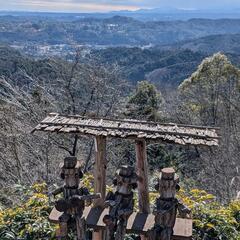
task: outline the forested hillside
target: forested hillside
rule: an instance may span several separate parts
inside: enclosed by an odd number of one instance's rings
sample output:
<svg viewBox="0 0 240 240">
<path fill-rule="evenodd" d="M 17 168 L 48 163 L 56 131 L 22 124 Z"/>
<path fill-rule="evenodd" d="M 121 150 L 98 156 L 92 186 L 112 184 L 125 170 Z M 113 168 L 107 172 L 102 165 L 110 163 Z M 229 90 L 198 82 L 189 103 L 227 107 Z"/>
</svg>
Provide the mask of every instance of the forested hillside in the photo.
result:
<svg viewBox="0 0 240 240">
<path fill-rule="evenodd" d="M 2 142 L 14 141 L 10 144 L 4 144 L 8 147 L 4 149 L 2 159 L 8 159 L 7 155 L 11 152 L 12 154 L 20 148 L 21 154 L 17 154 L 18 158 L 31 158 L 28 152 L 31 148 L 33 165 L 38 168 L 35 158 L 44 159 L 39 149 L 39 155 L 35 155 L 33 140 L 25 142 L 27 149 L 18 144 L 24 140 L 17 141 L 8 137 L 15 134 L 19 137 L 35 139 L 31 134 L 25 132 L 26 128 L 29 132 L 33 126 L 49 112 L 57 112 L 88 115 L 113 116 L 123 117 L 127 107 L 128 97 L 137 85 L 127 78 L 125 68 L 132 61 L 124 62 L 124 52 L 120 51 L 119 66 L 114 63 L 110 65 L 111 58 L 103 54 L 110 62 L 85 59 L 83 60 L 79 51 L 74 62 L 66 62 L 60 59 L 36 60 L 23 56 L 14 50 L 2 46 L 0 59 L 1 85 L 2 127 Z M 236 126 L 238 119 L 238 102 L 239 98 L 238 87 L 238 69 L 229 63 L 223 55 L 218 54 L 211 58 L 207 59 L 192 76 L 181 84 L 179 88 L 168 89 L 168 94 L 161 95 L 161 83 L 157 90 L 161 96 L 157 105 L 149 108 L 156 108 L 157 115 L 159 120 L 172 121 L 183 123 L 217 126 L 230 128 Z M 17 170 L 16 179 L 22 178 L 26 182 L 28 177 L 24 173 L 30 165 L 18 159 L 13 171 Z M 207 102 L 196 102 L 198 98 L 190 99 L 201 92 L 192 93 L 188 96 L 186 92 L 198 89 L 198 85 L 194 86 L 195 82 L 203 89 L 199 100 Z M 186 163 L 200 157 L 199 151 L 193 150 Z M 205 92 L 203 85 L 206 80 L 212 84 L 211 89 L 218 92 Z M 226 182 L 228 187 L 238 168 L 230 167 L 232 172 Z M 182 51 L 177 60 L 190 59 L 191 55 L 188 50 L 186 57 Z M 217 194 L 220 196 L 228 194 L 229 198 L 237 193 L 225 191 Z M 2 176 L 10 173 L 6 169 L 5 161 L 3 161 Z M 174 66 L 175 55 L 173 59 L 165 57 L 167 63 Z M 229 117 L 232 115 L 226 111 L 234 111 L 231 120 L 222 119 L 225 115 Z M 148 55 L 154 59 L 154 55 L 146 51 L 143 59 L 147 60 Z M 71 152 L 71 148 L 61 146 L 60 149 Z M 232 133 L 237 134 L 233 139 L 238 139 L 237 128 Z M 62 145 L 57 141 L 53 142 L 49 140 L 51 144 Z M 204 162 L 198 160 L 200 169 Z M 228 80 L 232 89 L 227 89 Z M 138 113 L 135 117 L 145 118 Z M 126 52 L 130 56 L 135 57 L 133 53 Z M 140 66 L 144 61 L 138 58 Z M 210 101 L 212 94 L 216 97 Z M 192 164 L 186 164 L 187 169 Z M 133 49 L 134 53 L 140 49 Z M 214 104 L 208 108 L 207 104 Z M 189 168 L 190 172 L 196 170 Z M 131 68 L 128 72 L 134 72 Z M 209 91 L 207 85 L 205 91 Z M 212 185 L 206 185 L 207 189 Z M 211 191 L 217 191 L 215 187 Z M 207 74 L 208 68 L 211 72 Z M 174 82 L 176 87 L 178 82 Z M 178 154 L 182 155 L 181 150 Z M 184 104 L 186 100 L 186 109 Z M 219 104 L 228 104 L 222 106 Z M 41 176 L 42 172 L 37 178 Z"/>
<path fill-rule="evenodd" d="M 240 98 L 239 88 L 240 80 L 240 70 L 229 62 L 226 56 L 218 54 L 204 60 L 190 77 L 182 82 L 180 86 L 169 90 L 167 95 L 163 95 L 155 86 L 146 81 L 140 82 L 136 85 L 132 84 L 129 89 L 129 80 L 123 78 L 122 67 L 106 61 L 98 61 L 94 58 L 82 59 L 82 53 L 77 51 L 74 62 L 67 62 L 60 59 L 36 60 L 23 56 L 14 50 L 2 46 L 0 91 L 1 101 L 1 130 L 0 134 L 1 142 L 0 162 L 1 166 L 1 203 L 3 208 L 20 202 L 14 191 L 7 188 L 17 184 L 28 186 L 36 182 L 46 181 L 49 192 L 57 181 L 57 166 L 60 159 L 69 154 L 75 154 L 85 162 L 84 171 L 91 173 L 94 160 L 93 155 L 93 140 L 85 137 L 75 137 L 69 138 L 63 135 L 46 135 L 30 133 L 34 126 L 50 112 L 58 112 L 70 114 L 78 114 L 90 116 L 111 116 L 121 118 L 125 117 L 150 120 L 215 126 L 220 127 L 221 135 L 221 144 L 219 148 L 183 147 L 159 144 L 150 144 L 148 148 L 148 159 L 152 173 L 159 167 L 173 166 L 182 177 L 184 189 L 201 188 L 216 196 L 217 201 L 227 204 L 239 195 L 238 162 L 238 155 L 240 140 L 239 126 L 240 114 L 238 105 Z M 205 227 L 209 227 L 208 237 L 214 236 L 218 237 L 220 233 L 228 237 L 222 239 L 236 239 L 238 228 L 237 222 L 239 212 L 237 206 L 226 208 L 226 213 L 220 217 L 213 227 L 209 226 L 212 218 L 216 218 L 222 208 L 214 204 L 214 211 L 207 210 L 214 197 L 206 194 L 209 204 L 203 203 L 202 210 L 195 210 L 195 218 L 204 221 L 200 216 L 205 210 L 209 217 L 203 222 L 195 225 L 195 236 L 201 239 L 206 234 Z M 110 180 L 113 173 L 120 163 L 135 163 L 134 148 L 127 141 L 115 140 L 109 143 L 108 163 L 109 175 Z M 21 231 L 22 236 L 28 232 L 19 221 L 19 225 L 14 225 L 15 234 Z M 24 215 L 24 211 L 20 208 L 15 210 L 30 222 L 35 220 Z M 33 194 L 33 198 L 40 197 L 39 201 L 46 204 L 47 197 Z M 187 201 L 198 201 L 195 194 L 190 200 L 184 194 L 183 198 Z M 31 234 L 42 234 L 48 234 L 36 228 Z M 221 228 L 223 221 L 229 221 L 226 229 Z M 0 228 L 6 233 L 9 229 L 0 223 Z M 33 211 L 28 203 L 25 207 L 29 212 Z M 234 216 L 226 215 L 228 211 L 234 211 Z M 46 221 L 46 231 L 52 231 Z M 11 219 L 11 215 L 2 215 Z M 38 211 L 42 212 L 40 204 Z"/>
<path fill-rule="evenodd" d="M 181 81 L 189 76 L 201 61 L 206 55 L 198 52 L 193 52 L 189 50 L 178 50 L 170 51 L 172 50 L 165 51 L 155 48 L 146 49 L 136 48 L 122 48 L 109 48 L 104 50 L 94 51 L 93 50 L 92 54 L 98 56 L 101 61 L 107 64 L 114 63 L 118 65 L 122 70 L 125 77 L 135 84 L 137 81 L 142 80 L 146 78 L 153 82 L 159 86 L 163 87 L 166 85 L 170 85 L 174 87 L 178 86 Z"/>
<path fill-rule="evenodd" d="M 198 51 L 210 54 L 217 52 L 224 52 L 234 54 L 238 54 L 240 49 L 240 44 L 239 42 L 240 38 L 240 34 L 223 34 L 219 35 L 212 35 L 192 40 L 179 42 L 179 43 L 164 47 L 165 49 L 169 48 L 182 49 L 188 49 L 194 51 Z"/>
<path fill-rule="evenodd" d="M 152 44 L 157 45 L 175 43 L 179 41 L 200 38 L 208 35 L 224 34 L 235 34 L 240 32 L 240 19 L 219 19 L 215 20 L 207 19 L 191 19 L 187 21 L 155 21 L 143 22 L 129 17 L 117 16 L 102 19 L 94 18 L 85 18 L 77 20 L 67 21 L 55 21 L 51 18 L 31 17 L 0 16 L 0 42 L 16 45 L 37 44 L 46 44 L 50 45 L 59 44 L 79 44 L 102 45 L 129 45 L 131 46 Z"/>
<path fill-rule="evenodd" d="M 15 16 L 0 16 L 0 211 L 0 240 L 18 239 L 20 240 L 51 239 L 55 237 L 55 227 L 46 220 L 52 205 L 49 193 L 60 183 L 58 165 L 67 156 L 74 155 L 83 161 L 84 183 L 92 190 L 92 177 L 94 162 L 94 140 L 90 137 L 73 135 L 32 133 L 33 128 L 50 112 L 93 117 L 130 118 L 142 120 L 209 126 L 219 128 L 220 147 L 181 146 L 170 144 L 148 142 L 147 149 L 151 206 L 157 196 L 154 190 L 154 180 L 159 169 L 170 166 L 175 168 L 180 177 L 182 190 L 177 195 L 192 210 L 194 222 L 194 240 L 240 240 L 240 179 L 239 175 L 240 125 L 240 19 L 198 19 L 166 21 L 144 21 L 126 16 L 93 17 L 87 14 L 83 17 L 68 15 L 53 17 L 50 13 L 45 15 L 33 14 L 22 14 Z M 121 164 L 135 165 L 135 150 L 131 140 L 112 139 L 107 145 L 107 181 L 110 186 L 114 173 Z M 138 239 L 135 235 L 126 239 Z"/>
<path fill-rule="evenodd" d="M 188 78 L 201 62 L 201 61 L 212 53 L 205 48 L 199 47 L 198 51 L 195 49 L 188 48 L 183 45 L 182 48 L 175 47 L 171 49 L 159 48 L 155 47 L 144 49 L 136 47 L 134 48 L 118 47 L 99 50 L 92 50 L 91 52 L 92 56 L 96 57 L 100 61 L 106 64 L 116 64 L 121 68 L 123 76 L 132 84 L 136 84 L 137 81 L 145 79 L 155 84 L 159 90 L 164 91 L 169 88 L 176 88 L 184 79 Z M 226 54 L 235 66 L 240 66 L 240 54 L 236 51 L 226 51 Z M 225 50 L 220 42 L 219 45 L 215 44 L 216 48 L 219 47 Z M 217 41 L 217 38 L 213 38 Z M 233 46 L 229 44 L 228 46 Z"/>
</svg>

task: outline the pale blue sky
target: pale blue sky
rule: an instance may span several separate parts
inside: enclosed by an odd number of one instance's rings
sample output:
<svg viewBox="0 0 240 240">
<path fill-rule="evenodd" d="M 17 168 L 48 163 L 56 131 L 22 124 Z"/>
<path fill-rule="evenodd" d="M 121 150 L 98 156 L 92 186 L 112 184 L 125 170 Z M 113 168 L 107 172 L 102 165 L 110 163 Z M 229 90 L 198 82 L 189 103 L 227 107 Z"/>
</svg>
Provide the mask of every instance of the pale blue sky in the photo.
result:
<svg viewBox="0 0 240 240">
<path fill-rule="evenodd" d="M 211 9 L 240 8 L 240 0 L 127 0 L 63 0 L 0 0 L 0 10 L 14 10 L 41 11 L 50 11 L 73 12 L 104 12 L 114 10 L 136 10 L 142 8 L 157 8 L 170 7 L 188 9 Z"/>
</svg>

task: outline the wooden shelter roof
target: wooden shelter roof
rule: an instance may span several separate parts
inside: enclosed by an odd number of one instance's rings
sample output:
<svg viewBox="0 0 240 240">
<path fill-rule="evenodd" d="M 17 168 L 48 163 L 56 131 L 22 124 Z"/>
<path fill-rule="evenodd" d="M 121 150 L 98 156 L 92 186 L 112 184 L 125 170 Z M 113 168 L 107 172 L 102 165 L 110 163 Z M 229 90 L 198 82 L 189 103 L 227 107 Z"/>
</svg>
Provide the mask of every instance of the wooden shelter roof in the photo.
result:
<svg viewBox="0 0 240 240">
<path fill-rule="evenodd" d="M 217 128 L 186 125 L 170 123 L 168 124 L 164 124 L 156 122 L 150 122 L 127 119 L 119 120 L 103 118 L 89 118 L 77 115 L 71 116 L 62 115 L 55 113 L 51 113 L 41 122 L 35 127 L 33 131 L 41 131 L 61 133 L 72 133 L 97 136 L 115 137 L 137 139 L 142 139 L 160 141 L 185 145 L 194 145 L 217 146 L 219 143 L 218 129 Z"/>
</svg>

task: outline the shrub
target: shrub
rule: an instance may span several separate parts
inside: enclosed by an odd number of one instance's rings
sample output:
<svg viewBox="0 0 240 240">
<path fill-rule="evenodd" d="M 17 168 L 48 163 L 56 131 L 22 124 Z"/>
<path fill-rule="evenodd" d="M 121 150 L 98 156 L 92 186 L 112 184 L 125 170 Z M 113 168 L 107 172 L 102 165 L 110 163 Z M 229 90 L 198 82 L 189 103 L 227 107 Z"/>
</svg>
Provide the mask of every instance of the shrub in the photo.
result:
<svg viewBox="0 0 240 240">
<path fill-rule="evenodd" d="M 187 193 L 182 190 L 179 193 L 179 197 L 186 205 L 192 209 L 193 225 L 193 230 L 194 239 L 198 240 L 202 239 L 207 240 L 240 240 L 240 201 L 232 201 L 229 205 L 225 206 L 219 203 L 214 196 L 202 190 L 194 189 Z"/>
<path fill-rule="evenodd" d="M 4 210 L 0 210 L 0 240 L 17 239 L 31 240 L 42 239 L 53 239 L 55 230 L 53 225 L 49 224 L 48 217 L 51 209 L 46 191 L 46 184 L 34 184 L 31 188 L 27 190 L 23 190 L 21 194 L 27 195 L 28 200 L 19 205 L 8 208 Z"/>
<path fill-rule="evenodd" d="M 49 201 L 47 193 L 46 184 L 36 184 L 29 188 L 22 188 L 19 191 L 19 185 L 17 192 L 21 201 L 18 205 L 17 205 L 0 210 L 0 239 L 3 240 L 17 239 L 22 240 L 54 239 L 56 225 L 49 224 L 48 217 L 52 207 Z M 177 197 L 192 210 L 193 224 L 193 235 L 195 240 L 240 240 L 240 201 L 233 201 L 225 206 L 219 203 L 214 196 L 202 190 L 194 189 L 188 192 L 180 190 Z M 86 175 L 83 180 L 83 184 L 90 189 L 91 193 L 93 190 L 93 177 L 90 175 Z M 152 206 L 159 194 L 155 192 L 150 192 L 150 200 Z M 138 236 L 130 235 L 125 237 L 128 239 L 138 239 Z M 110 186 L 108 190 L 112 190 Z M 137 210 L 137 205 L 135 209 Z"/>
</svg>

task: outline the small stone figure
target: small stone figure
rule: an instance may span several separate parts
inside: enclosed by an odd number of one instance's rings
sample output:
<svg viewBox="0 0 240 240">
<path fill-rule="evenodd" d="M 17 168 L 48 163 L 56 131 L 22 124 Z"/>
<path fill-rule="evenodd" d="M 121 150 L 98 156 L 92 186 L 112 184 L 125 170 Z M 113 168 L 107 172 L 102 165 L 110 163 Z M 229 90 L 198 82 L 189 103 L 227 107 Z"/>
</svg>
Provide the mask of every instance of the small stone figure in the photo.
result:
<svg viewBox="0 0 240 240">
<path fill-rule="evenodd" d="M 133 212 L 134 206 L 133 191 L 137 186 L 137 182 L 138 178 L 133 167 L 124 165 L 116 172 L 116 177 L 113 182 L 114 186 L 116 186 L 116 190 L 115 193 L 111 192 L 108 193 L 106 199 L 106 206 L 110 207 L 109 211 L 109 215 L 104 216 L 103 220 L 107 227 L 107 235 L 106 240 L 123 240 L 126 232 L 127 221 L 129 217 Z"/>
<path fill-rule="evenodd" d="M 177 215 L 177 210 L 181 217 L 185 217 L 190 214 L 190 210 L 186 206 L 179 202 L 179 201 L 176 197 L 176 191 L 180 190 L 179 181 L 179 177 L 175 173 L 174 168 L 164 168 L 161 172 L 158 181 L 157 185 L 155 186 L 156 190 L 160 192 L 160 197 L 156 199 L 156 203 L 155 204 L 153 213 L 155 216 L 155 225 L 153 230 L 151 233 L 151 240 L 168 240 L 172 239 L 173 234 L 173 230 L 175 223 Z"/>
<path fill-rule="evenodd" d="M 99 198 L 100 194 L 90 195 L 88 189 L 84 187 L 79 187 L 80 180 L 83 176 L 81 169 L 81 162 L 77 161 L 77 157 L 66 157 L 63 164 L 60 164 L 61 170 L 61 177 L 65 182 L 64 186 L 55 190 L 52 194 L 55 196 L 63 192 L 63 198 L 55 202 L 55 207 L 58 211 L 63 213 L 59 218 L 59 229 L 57 232 L 57 239 L 66 239 L 68 234 L 68 229 L 76 227 L 77 235 L 77 240 L 85 240 L 85 221 L 82 216 L 85 206 L 85 200 L 89 206 L 92 199 Z"/>
</svg>

